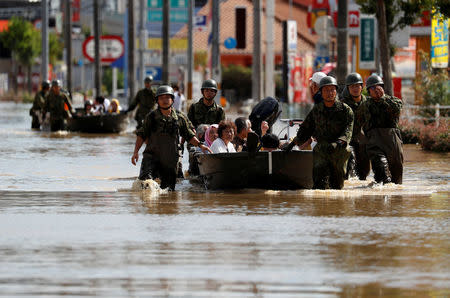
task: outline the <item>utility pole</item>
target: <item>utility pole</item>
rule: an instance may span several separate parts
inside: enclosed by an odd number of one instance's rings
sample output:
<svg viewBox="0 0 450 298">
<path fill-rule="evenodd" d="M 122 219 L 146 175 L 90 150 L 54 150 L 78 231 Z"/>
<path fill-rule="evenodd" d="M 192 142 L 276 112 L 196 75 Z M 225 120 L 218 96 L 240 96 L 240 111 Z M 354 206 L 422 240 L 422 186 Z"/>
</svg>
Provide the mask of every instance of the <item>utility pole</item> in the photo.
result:
<svg viewBox="0 0 450 298">
<path fill-rule="evenodd" d="M 391 73 L 390 60 L 390 44 L 387 35 L 387 31 L 386 12 L 384 0 L 377 0 L 377 15 L 379 27 L 378 32 L 380 44 L 378 48 L 380 51 L 380 57 L 382 68 L 384 87 L 386 94 L 391 95 L 393 94 L 392 77 Z"/>
<path fill-rule="evenodd" d="M 95 46 L 94 51 L 95 49 L 95 84 L 96 96 L 100 96 L 101 94 L 101 77 L 100 56 L 100 21 L 98 0 L 94 0 L 94 21 L 93 19 L 94 25 L 94 30 Z"/>
<path fill-rule="evenodd" d="M 67 76 L 67 92 L 68 90 L 70 97 L 72 94 L 72 38 L 71 40 L 72 34 L 72 30 L 71 7 L 71 0 L 65 2 L 65 34 L 66 54 Z"/>
<path fill-rule="evenodd" d="M 340 87 L 345 85 L 345 79 L 347 75 L 348 69 L 347 63 L 348 61 L 348 38 L 347 25 L 348 5 L 347 0 L 338 0 L 338 8 L 337 31 L 337 82 Z"/>
<path fill-rule="evenodd" d="M 41 7 L 42 17 L 41 24 L 42 30 L 41 28 L 42 47 L 41 70 L 41 77 L 42 81 L 44 81 L 48 79 L 48 75 L 49 53 L 49 46 L 48 25 L 49 21 L 48 10 L 48 0 L 41 0 Z"/>
<path fill-rule="evenodd" d="M 265 96 L 275 97 L 274 86 L 274 74 L 273 76 L 274 70 L 274 32 L 273 30 L 274 26 L 274 22 L 275 0 L 266 0 L 266 47 L 265 80 Z"/>
<path fill-rule="evenodd" d="M 146 48 L 146 37 L 147 39 L 146 23 L 145 16 L 146 16 L 145 12 L 147 12 L 147 8 L 146 4 L 147 0 L 140 0 L 139 20 L 140 28 L 139 55 L 139 77 L 138 79 L 140 83 L 139 84 L 143 89 L 144 85 L 144 78 L 146 73 L 145 70 L 145 66 L 144 55 Z"/>
<path fill-rule="evenodd" d="M 169 84 L 169 46 L 170 48 L 169 42 L 170 38 L 169 34 L 170 22 L 169 16 L 170 6 L 170 1 L 164 1 L 163 8 L 163 42 L 162 73 L 162 80 L 163 84 Z"/>
<path fill-rule="evenodd" d="M 192 81 L 194 64 L 193 63 L 194 59 L 193 54 L 193 23 L 194 5 L 194 1 L 189 1 L 188 14 L 188 55 L 187 59 L 188 59 L 187 87 L 187 95 L 186 99 L 192 99 Z"/>
<path fill-rule="evenodd" d="M 128 74 L 129 98 L 129 103 L 130 103 L 135 93 L 135 79 L 136 75 L 135 68 L 135 39 L 134 16 L 135 12 L 134 5 L 134 0 L 128 0 L 128 42 L 127 40 L 128 46 L 128 60 L 127 58 L 128 66 Z"/>
<path fill-rule="evenodd" d="M 219 12 L 220 4 L 220 0 L 212 0 L 212 45 L 211 62 L 212 72 L 211 77 L 215 80 L 221 85 L 221 78 L 220 57 L 220 32 L 219 28 L 220 18 L 220 10 Z M 218 96 L 215 97 L 218 98 Z"/>
<path fill-rule="evenodd" d="M 261 17 L 262 11 L 261 0 L 253 0 L 253 26 L 254 30 L 253 39 L 253 51 L 252 74 L 252 99 L 259 101 L 262 96 L 262 86 L 261 82 L 262 74 L 262 66 L 261 43 Z"/>
</svg>

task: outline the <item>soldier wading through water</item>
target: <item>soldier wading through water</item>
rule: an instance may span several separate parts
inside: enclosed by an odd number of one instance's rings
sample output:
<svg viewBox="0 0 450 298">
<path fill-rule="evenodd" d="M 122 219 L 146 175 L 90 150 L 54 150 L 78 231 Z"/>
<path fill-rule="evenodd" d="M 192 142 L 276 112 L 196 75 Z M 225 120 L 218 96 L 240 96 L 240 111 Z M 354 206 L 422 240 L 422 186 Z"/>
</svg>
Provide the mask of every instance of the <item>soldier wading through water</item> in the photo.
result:
<svg viewBox="0 0 450 298">
<path fill-rule="evenodd" d="M 386 95 L 383 88 L 384 84 L 383 80 L 377 75 L 371 75 L 366 82 L 366 87 L 370 96 L 358 109 L 356 118 L 361 125 L 367 138 L 367 153 L 371 162 L 375 180 L 378 183 L 386 183 L 393 182 L 397 184 L 402 184 L 403 166 L 403 153 L 401 136 L 398 127 L 399 118 L 402 107 L 402 101 L 394 96 Z"/>
<path fill-rule="evenodd" d="M 37 92 L 34 98 L 33 104 L 31 109 L 30 110 L 30 116 L 32 116 L 32 121 L 31 128 L 34 129 L 39 129 L 41 124 L 41 123 L 45 117 L 44 113 L 43 112 L 45 105 L 45 99 L 48 92 L 50 88 L 50 81 L 46 80 L 41 83 L 41 90 Z"/>
<path fill-rule="evenodd" d="M 358 121 L 355 117 L 353 126 L 352 138 L 350 142 L 350 146 L 352 153 L 349 159 L 347 167 L 347 177 L 357 176 L 361 180 L 365 180 L 370 171 L 370 161 L 366 152 L 366 142 L 364 134 L 362 133 L 360 121 Z M 350 73 L 346 78 L 345 82 L 346 86 L 342 92 L 340 97 L 341 101 L 348 105 L 352 109 L 354 116 L 355 116 L 357 110 L 362 103 L 366 101 L 366 97 L 362 95 L 363 85 L 362 77 L 357 73 Z"/>
<path fill-rule="evenodd" d="M 343 189 L 347 163 L 350 154 L 349 143 L 351 139 L 353 124 L 353 113 L 350 107 L 343 103 L 337 100 L 337 83 L 335 78 L 327 76 L 320 80 L 320 89 L 323 99 L 323 101 L 315 105 L 301 125 L 294 140 L 287 146 L 285 150 L 290 151 L 296 145 L 301 145 L 312 136 L 317 140 L 317 144 L 313 150 L 313 189 Z"/>
<path fill-rule="evenodd" d="M 133 100 L 130 104 L 128 108 L 124 113 L 132 112 L 137 106 L 139 106 L 136 112 L 135 119 L 137 122 L 136 130 L 142 127 L 144 119 L 148 113 L 154 110 L 156 101 L 154 93 L 151 88 L 151 84 L 153 77 L 148 75 L 144 80 L 145 88 L 139 90 Z"/>
<path fill-rule="evenodd" d="M 139 150 L 145 141 L 147 143 L 141 164 L 139 179 L 142 180 L 160 178 L 162 189 L 167 188 L 174 191 L 177 175 L 177 165 L 179 157 L 179 142 L 180 136 L 189 141 L 189 143 L 200 148 L 204 151 L 212 151 L 196 138 L 188 119 L 182 112 L 178 112 L 172 107 L 174 99 L 174 91 L 170 86 L 164 85 L 157 88 L 156 97 L 158 108 L 147 115 L 142 126 L 137 132 L 137 137 L 134 152 L 131 159 L 132 164 L 135 166 L 139 158 Z"/>
<path fill-rule="evenodd" d="M 191 105 L 188 112 L 188 117 L 196 129 L 200 124 L 217 124 L 221 121 L 225 119 L 225 114 L 223 108 L 219 106 L 214 102 L 214 98 L 216 95 L 218 90 L 216 81 L 209 79 L 204 81 L 202 85 L 201 90 L 203 97 L 196 103 Z"/>
<path fill-rule="evenodd" d="M 72 105 L 70 100 L 67 94 L 61 91 L 61 84 L 59 80 L 53 80 L 51 85 L 51 89 L 47 95 L 44 107 L 44 116 L 48 112 L 50 112 L 50 125 L 51 131 L 66 130 L 66 119 L 72 117 Z"/>
</svg>

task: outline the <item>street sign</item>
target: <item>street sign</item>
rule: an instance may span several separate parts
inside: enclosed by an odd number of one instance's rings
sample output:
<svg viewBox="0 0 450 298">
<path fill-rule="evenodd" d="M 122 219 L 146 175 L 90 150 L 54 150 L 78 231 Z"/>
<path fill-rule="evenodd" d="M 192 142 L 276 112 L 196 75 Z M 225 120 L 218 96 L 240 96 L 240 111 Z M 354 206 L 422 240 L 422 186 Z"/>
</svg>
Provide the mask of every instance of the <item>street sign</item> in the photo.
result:
<svg viewBox="0 0 450 298">
<path fill-rule="evenodd" d="M 287 41 L 288 47 L 287 45 L 288 51 L 296 51 L 297 49 L 297 22 L 292 20 L 288 20 L 287 23 Z"/>
<path fill-rule="evenodd" d="M 449 24 L 448 19 L 444 18 L 440 13 L 432 18 L 431 27 L 431 62 L 433 68 L 447 68 L 448 64 L 448 54 L 449 32 L 448 28 Z"/>
<path fill-rule="evenodd" d="M 154 66 L 150 66 L 152 67 L 146 67 L 146 73 L 147 77 L 149 75 L 153 76 L 153 80 L 156 81 L 161 81 L 162 79 L 162 68 L 160 67 Z"/>
<path fill-rule="evenodd" d="M 226 39 L 225 38 L 224 45 L 227 49 L 232 49 L 236 47 L 237 43 L 236 39 L 231 37 L 230 37 Z"/>
<path fill-rule="evenodd" d="M 171 8 L 169 14 L 169 19 L 171 23 L 186 23 L 188 20 L 188 13 L 187 9 L 179 8 Z M 163 13 L 162 9 L 150 9 L 148 12 L 148 21 L 151 22 L 162 22 L 163 20 Z"/>
<path fill-rule="evenodd" d="M 206 30 L 207 20 L 207 16 L 205 15 L 199 15 L 194 17 L 194 29 L 200 31 L 204 31 Z"/>
<path fill-rule="evenodd" d="M 189 3 L 188 4 L 188 0 L 170 0 L 170 8 L 187 8 Z M 148 8 L 162 8 L 163 6 L 163 0 L 148 0 L 147 3 Z"/>
<path fill-rule="evenodd" d="M 373 17 L 366 16 L 368 17 L 361 17 L 360 20 L 359 50 L 359 69 L 376 69 L 375 60 L 376 38 L 376 19 Z"/>
<path fill-rule="evenodd" d="M 105 35 L 100 37 L 100 56 L 101 62 L 106 63 L 110 63 L 114 61 L 120 57 L 124 54 L 124 42 L 120 36 L 109 35 Z M 83 43 L 83 53 L 86 58 L 92 62 L 95 60 L 95 43 L 94 36 L 89 36 Z"/>
</svg>

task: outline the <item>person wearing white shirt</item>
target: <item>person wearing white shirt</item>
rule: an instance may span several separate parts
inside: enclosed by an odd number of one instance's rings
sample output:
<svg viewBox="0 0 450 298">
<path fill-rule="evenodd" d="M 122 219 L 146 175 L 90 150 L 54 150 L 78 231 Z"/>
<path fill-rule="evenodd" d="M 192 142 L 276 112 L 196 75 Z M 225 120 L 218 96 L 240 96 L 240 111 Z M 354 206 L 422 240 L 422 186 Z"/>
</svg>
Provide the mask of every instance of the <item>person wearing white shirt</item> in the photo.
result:
<svg viewBox="0 0 450 298">
<path fill-rule="evenodd" d="M 235 148 L 231 142 L 233 140 L 234 136 L 234 123 L 228 120 L 224 120 L 219 123 L 218 133 L 219 137 L 213 142 L 210 148 L 211 149 L 213 153 L 227 153 L 236 152 Z"/>
<path fill-rule="evenodd" d="M 174 95 L 175 95 L 173 107 L 178 111 L 180 111 L 182 110 L 185 99 L 184 95 L 179 91 L 179 87 L 176 85 L 173 86 L 174 91 Z"/>
</svg>

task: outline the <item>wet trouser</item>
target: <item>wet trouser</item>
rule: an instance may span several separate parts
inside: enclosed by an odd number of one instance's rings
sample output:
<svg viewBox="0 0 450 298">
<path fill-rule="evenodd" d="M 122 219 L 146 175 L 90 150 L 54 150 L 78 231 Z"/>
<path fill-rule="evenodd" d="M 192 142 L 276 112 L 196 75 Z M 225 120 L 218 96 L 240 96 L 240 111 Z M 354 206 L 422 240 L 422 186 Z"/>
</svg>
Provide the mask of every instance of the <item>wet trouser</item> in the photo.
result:
<svg viewBox="0 0 450 298">
<path fill-rule="evenodd" d="M 343 189 L 347 163 L 350 153 L 348 148 L 338 148 L 334 149 L 327 143 L 318 143 L 313 150 L 313 189 Z"/>
<path fill-rule="evenodd" d="M 141 165 L 139 177 L 140 180 L 143 180 L 159 178 L 161 181 L 160 187 L 163 189 L 168 187 L 170 190 L 174 190 L 175 188 L 178 167 L 172 168 L 164 167 L 156 156 L 148 153 L 144 153 Z"/>
<path fill-rule="evenodd" d="M 393 182 L 397 184 L 402 184 L 403 166 L 403 154 L 402 143 L 399 130 L 394 128 L 376 128 L 371 130 L 367 134 L 368 139 L 367 148 L 367 153 L 372 164 L 372 169 L 374 173 L 374 178 L 377 183 L 386 183 Z"/>
<path fill-rule="evenodd" d="M 39 129 L 40 127 L 40 121 L 38 116 L 34 115 L 32 115 L 32 121 L 31 128 L 34 129 Z"/>
<path fill-rule="evenodd" d="M 55 131 L 64 130 L 66 129 L 65 124 L 65 123 L 64 119 L 51 119 L 50 124 L 50 128 L 52 132 Z"/>
<path fill-rule="evenodd" d="M 361 180 L 366 180 L 367 177 L 370 171 L 370 160 L 367 154 L 366 149 L 366 144 L 361 144 L 357 142 L 351 142 L 350 144 L 351 154 L 348 161 L 347 168 L 346 179 L 357 176 Z"/>
</svg>

